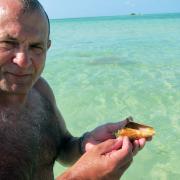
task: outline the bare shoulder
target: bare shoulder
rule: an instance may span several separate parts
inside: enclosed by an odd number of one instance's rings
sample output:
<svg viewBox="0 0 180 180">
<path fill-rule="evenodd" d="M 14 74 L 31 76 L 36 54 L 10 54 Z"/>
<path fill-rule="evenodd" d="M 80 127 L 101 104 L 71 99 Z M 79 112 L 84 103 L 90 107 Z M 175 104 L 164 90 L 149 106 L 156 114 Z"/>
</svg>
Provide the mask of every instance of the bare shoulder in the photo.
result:
<svg viewBox="0 0 180 180">
<path fill-rule="evenodd" d="M 55 97 L 53 91 L 48 83 L 44 78 L 40 77 L 36 83 L 35 83 L 34 87 L 42 96 L 47 98 L 50 103 L 55 104 Z"/>
<path fill-rule="evenodd" d="M 61 132 L 69 136 L 69 134 L 66 128 L 66 126 L 63 118 L 57 106 L 55 98 L 53 91 L 48 83 L 44 78 L 40 77 L 36 83 L 35 84 L 33 88 L 37 90 L 41 96 L 42 96 L 48 100 L 52 107 L 55 114 L 54 113 L 54 117 L 60 124 Z"/>
</svg>

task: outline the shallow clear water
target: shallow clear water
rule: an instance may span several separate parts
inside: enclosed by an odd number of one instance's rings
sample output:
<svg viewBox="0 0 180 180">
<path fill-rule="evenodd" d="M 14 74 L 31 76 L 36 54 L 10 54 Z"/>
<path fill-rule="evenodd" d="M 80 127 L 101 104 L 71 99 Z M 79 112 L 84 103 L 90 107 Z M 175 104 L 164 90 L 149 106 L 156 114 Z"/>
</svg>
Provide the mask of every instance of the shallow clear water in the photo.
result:
<svg viewBox="0 0 180 180">
<path fill-rule="evenodd" d="M 149 180 L 174 180 L 180 177 L 180 104 L 180 14 L 164 14 L 160 15 L 126 16 L 113 17 L 91 18 L 56 20 L 51 20 L 51 32 L 52 46 L 48 53 L 46 67 L 43 76 L 48 80 L 54 91 L 57 101 L 58 106 L 66 121 L 68 129 L 75 135 L 79 136 L 84 132 L 92 129 L 99 125 L 110 121 L 115 122 L 131 115 L 136 121 L 148 124 L 155 128 L 156 134 L 152 142 L 148 143 L 144 149 L 135 158 L 133 163 L 122 179 Z M 55 165 L 54 171 L 56 175 L 62 172 L 65 168 L 59 165 Z"/>
</svg>

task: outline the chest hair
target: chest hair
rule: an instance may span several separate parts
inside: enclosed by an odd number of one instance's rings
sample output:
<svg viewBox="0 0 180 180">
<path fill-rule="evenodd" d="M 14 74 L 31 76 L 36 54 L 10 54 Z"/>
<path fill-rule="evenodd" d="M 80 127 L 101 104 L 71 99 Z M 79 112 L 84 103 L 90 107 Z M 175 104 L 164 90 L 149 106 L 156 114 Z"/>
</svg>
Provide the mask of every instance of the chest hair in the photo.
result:
<svg viewBox="0 0 180 180">
<path fill-rule="evenodd" d="M 58 146 L 59 146 L 58 138 L 58 123 L 53 120 L 53 109 L 50 104 L 45 98 L 41 97 L 39 93 L 34 91 L 29 94 L 28 100 L 25 106 L 21 110 L 9 108 L 5 108 L 2 110 L 0 110 L 0 176 L 2 180 L 4 176 L 5 177 L 11 179 L 10 174 L 15 179 L 33 179 L 34 174 L 41 168 L 41 166 L 53 164 L 55 159 L 56 159 Z"/>
</svg>

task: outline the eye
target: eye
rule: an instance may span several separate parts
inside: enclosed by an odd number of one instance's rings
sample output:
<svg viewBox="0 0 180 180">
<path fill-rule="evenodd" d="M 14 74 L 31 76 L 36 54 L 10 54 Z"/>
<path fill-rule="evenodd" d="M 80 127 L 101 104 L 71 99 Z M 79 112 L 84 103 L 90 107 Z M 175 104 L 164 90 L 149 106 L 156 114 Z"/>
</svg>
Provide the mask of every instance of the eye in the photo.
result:
<svg viewBox="0 0 180 180">
<path fill-rule="evenodd" d="M 17 42 L 11 41 L 0 41 L 0 49 L 8 50 L 12 49 L 18 45 Z"/>
<path fill-rule="evenodd" d="M 35 45 L 31 45 L 30 48 L 33 52 L 39 55 L 40 54 L 44 52 L 44 48 L 40 45 L 34 44 Z"/>
</svg>

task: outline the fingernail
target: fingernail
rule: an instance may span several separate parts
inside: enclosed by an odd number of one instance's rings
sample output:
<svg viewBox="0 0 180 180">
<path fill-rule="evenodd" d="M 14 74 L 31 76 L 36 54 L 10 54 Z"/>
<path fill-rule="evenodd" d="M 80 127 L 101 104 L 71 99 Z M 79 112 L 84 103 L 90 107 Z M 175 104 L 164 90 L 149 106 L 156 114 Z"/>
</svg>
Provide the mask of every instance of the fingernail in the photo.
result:
<svg viewBox="0 0 180 180">
<path fill-rule="evenodd" d="M 125 136 L 123 137 L 124 139 L 129 141 L 129 137 Z"/>
</svg>

